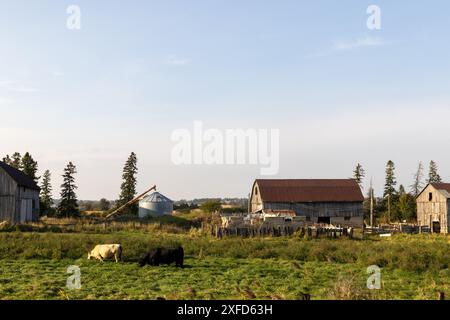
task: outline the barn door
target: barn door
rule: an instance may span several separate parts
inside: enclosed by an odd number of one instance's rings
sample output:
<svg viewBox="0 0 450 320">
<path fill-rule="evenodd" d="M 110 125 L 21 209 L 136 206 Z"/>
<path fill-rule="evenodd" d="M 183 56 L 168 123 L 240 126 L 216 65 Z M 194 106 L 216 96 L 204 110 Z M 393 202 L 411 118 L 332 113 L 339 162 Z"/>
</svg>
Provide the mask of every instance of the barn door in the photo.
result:
<svg viewBox="0 0 450 320">
<path fill-rule="evenodd" d="M 21 202 L 20 219 L 20 223 L 24 223 L 28 221 L 32 220 L 32 200 L 30 199 L 22 199 Z"/>
<path fill-rule="evenodd" d="M 29 199 L 31 200 L 27 200 L 27 208 L 26 221 L 29 222 L 27 221 L 32 221 L 33 205 L 33 200 Z"/>
<path fill-rule="evenodd" d="M 440 222 L 438 221 L 433 221 L 432 227 L 433 231 L 433 233 L 440 233 L 441 231 Z"/>
<path fill-rule="evenodd" d="M 26 199 L 22 199 L 21 201 L 20 216 L 20 223 L 22 223 L 26 222 L 27 214 L 27 201 Z"/>
</svg>

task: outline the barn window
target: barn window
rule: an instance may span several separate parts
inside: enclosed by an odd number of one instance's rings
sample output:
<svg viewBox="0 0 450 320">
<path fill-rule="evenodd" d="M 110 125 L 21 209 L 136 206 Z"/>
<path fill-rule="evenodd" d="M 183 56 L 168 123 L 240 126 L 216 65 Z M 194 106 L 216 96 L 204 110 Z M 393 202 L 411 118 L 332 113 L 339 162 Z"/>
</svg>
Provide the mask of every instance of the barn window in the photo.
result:
<svg viewBox="0 0 450 320">
<path fill-rule="evenodd" d="M 255 195 L 258 195 L 258 189 L 259 188 L 255 187 Z"/>
<path fill-rule="evenodd" d="M 432 201 L 433 199 L 433 195 L 430 191 L 429 196 L 429 201 Z"/>
<path fill-rule="evenodd" d="M 330 217 L 318 217 L 318 223 L 328 224 L 332 223 L 330 221 Z"/>
<path fill-rule="evenodd" d="M 350 221 L 351 219 L 351 217 L 349 216 L 345 216 L 344 219 L 344 221 Z"/>
</svg>

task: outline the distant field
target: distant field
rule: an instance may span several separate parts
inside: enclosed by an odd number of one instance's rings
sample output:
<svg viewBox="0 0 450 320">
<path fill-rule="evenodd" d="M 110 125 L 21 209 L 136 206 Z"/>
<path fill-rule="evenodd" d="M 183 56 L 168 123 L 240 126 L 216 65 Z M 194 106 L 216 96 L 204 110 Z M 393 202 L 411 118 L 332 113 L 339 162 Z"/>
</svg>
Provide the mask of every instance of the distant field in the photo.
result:
<svg viewBox="0 0 450 320">
<path fill-rule="evenodd" d="M 436 299 L 438 292 L 444 292 L 450 298 L 450 238 L 437 235 L 396 236 L 390 239 L 375 238 L 367 240 L 278 238 L 256 239 L 244 239 L 234 238 L 218 240 L 195 232 L 180 234 L 161 232 L 140 232 L 123 231 L 103 234 L 96 233 L 0 232 L 0 299 L 155 299 L 159 297 L 167 299 L 300 299 L 303 293 L 311 294 L 312 299 Z M 171 246 L 177 244 L 183 245 L 187 256 L 185 269 L 177 269 L 171 266 L 139 268 L 136 262 L 142 253 L 157 245 Z M 124 248 L 124 263 L 87 261 L 86 253 L 95 243 L 121 242 Z M 366 267 L 376 264 L 382 268 L 382 289 L 371 291 L 366 288 Z M 82 290 L 72 292 L 66 288 L 67 270 L 68 265 L 78 265 L 81 270 Z"/>
</svg>

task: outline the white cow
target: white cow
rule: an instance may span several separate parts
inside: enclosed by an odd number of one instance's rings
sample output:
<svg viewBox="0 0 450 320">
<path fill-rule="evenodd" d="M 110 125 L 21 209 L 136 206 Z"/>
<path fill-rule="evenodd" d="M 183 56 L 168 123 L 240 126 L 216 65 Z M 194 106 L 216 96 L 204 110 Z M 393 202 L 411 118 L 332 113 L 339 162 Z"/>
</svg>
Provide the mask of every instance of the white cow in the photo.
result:
<svg viewBox="0 0 450 320">
<path fill-rule="evenodd" d="M 88 253 L 88 257 L 89 261 L 92 258 L 99 260 L 103 262 L 104 259 L 108 259 L 114 257 L 116 262 L 120 261 L 122 258 L 122 248 L 121 244 L 105 244 L 103 245 L 96 245 L 94 249 Z"/>
</svg>

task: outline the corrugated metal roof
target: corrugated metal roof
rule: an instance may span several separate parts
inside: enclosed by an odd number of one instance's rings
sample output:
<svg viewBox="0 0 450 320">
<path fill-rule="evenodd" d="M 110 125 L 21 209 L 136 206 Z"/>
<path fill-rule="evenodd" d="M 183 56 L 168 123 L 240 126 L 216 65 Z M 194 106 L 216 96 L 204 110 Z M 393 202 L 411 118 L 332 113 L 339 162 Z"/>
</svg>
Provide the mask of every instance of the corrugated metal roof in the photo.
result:
<svg viewBox="0 0 450 320">
<path fill-rule="evenodd" d="M 256 180 L 262 200 L 266 202 L 361 202 L 365 200 L 358 184 L 355 180 L 351 179 L 258 179 Z"/>
<path fill-rule="evenodd" d="M 28 176 L 21 171 L 14 168 L 1 161 L 0 162 L 0 168 L 2 168 L 15 182 L 20 186 L 39 191 L 40 189 L 36 183 Z"/>
<path fill-rule="evenodd" d="M 449 198 L 450 188 L 450 183 L 431 183 L 432 186 L 438 190 L 443 190 L 447 192 L 443 194 L 448 198 Z"/>
<path fill-rule="evenodd" d="M 174 202 L 171 200 L 165 196 L 158 192 L 154 192 L 149 195 L 146 196 L 139 201 L 142 202 Z"/>
</svg>

